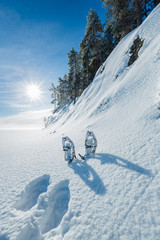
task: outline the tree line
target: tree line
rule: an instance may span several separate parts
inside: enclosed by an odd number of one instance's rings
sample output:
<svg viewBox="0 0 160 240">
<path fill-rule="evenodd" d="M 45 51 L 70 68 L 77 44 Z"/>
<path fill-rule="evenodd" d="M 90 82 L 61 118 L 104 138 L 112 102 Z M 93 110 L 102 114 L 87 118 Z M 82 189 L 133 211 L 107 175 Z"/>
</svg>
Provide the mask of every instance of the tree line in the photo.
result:
<svg viewBox="0 0 160 240">
<path fill-rule="evenodd" d="M 112 51 L 121 39 L 127 34 L 141 24 L 153 9 L 159 4 L 160 0 L 101 0 L 106 10 L 106 22 L 103 26 L 96 12 L 92 8 L 87 17 L 87 23 L 84 36 L 80 44 L 80 48 L 78 53 L 73 47 L 68 54 L 68 63 L 69 69 L 68 74 L 58 78 L 58 85 L 56 86 L 52 83 L 50 90 L 51 92 L 52 101 L 51 103 L 55 105 L 55 110 L 65 105 L 70 102 L 76 102 L 76 100 L 89 85 L 93 80 L 96 73 L 98 69 L 101 65 L 107 58 Z"/>
</svg>

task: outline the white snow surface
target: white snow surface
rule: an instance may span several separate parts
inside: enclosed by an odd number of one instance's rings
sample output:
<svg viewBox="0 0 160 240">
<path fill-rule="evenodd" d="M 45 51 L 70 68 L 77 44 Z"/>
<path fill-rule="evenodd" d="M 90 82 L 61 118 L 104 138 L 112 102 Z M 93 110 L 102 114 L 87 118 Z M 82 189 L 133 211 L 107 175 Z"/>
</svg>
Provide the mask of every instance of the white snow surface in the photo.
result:
<svg viewBox="0 0 160 240">
<path fill-rule="evenodd" d="M 34 110 L 26 111 L 19 113 L 18 114 L 4 117 L 0 117 L 0 130 L 39 130 L 43 128 L 44 126 L 44 118 L 50 114 L 52 109 L 46 109 L 42 110 Z"/>
<path fill-rule="evenodd" d="M 101 74 L 102 66 L 98 71 L 93 83 L 86 89 L 75 105 L 69 105 L 59 112 L 53 115 L 47 128 L 42 131 L 37 130 L 31 131 L 0 131 L 0 159 L 1 169 L 0 192 L 0 240 L 47 240 L 51 239 L 58 240 L 98 240 L 160 240 L 160 234 L 160 111 L 159 107 L 160 101 L 160 4 L 140 26 L 125 37 L 118 45 L 103 65 L 104 70 Z M 84 154 L 84 138 L 87 130 L 92 130 L 97 137 L 98 145 L 95 157 L 82 161 L 78 158 L 78 153 Z M 75 144 L 77 159 L 68 165 L 64 160 L 61 140 L 64 135 L 69 136 Z M 137 36 L 144 40 L 143 45 L 139 52 L 139 57 L 131 66 L 127 67 L 130 48 Z"/>
</svg>

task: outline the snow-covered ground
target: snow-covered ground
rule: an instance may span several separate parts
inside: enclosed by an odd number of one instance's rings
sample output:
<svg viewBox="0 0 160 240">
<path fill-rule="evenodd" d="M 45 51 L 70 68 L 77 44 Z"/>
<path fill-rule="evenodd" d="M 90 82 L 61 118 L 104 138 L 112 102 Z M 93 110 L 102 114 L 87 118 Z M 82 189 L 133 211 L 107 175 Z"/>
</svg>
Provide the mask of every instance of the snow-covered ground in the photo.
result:
<svg viewBox="0 0 160 240">
<path fill-rule="evenodd" d="M 160 111 L 158 107 L 160 100 L 160 8 L 159 5 L 149 16 L 142 25 L 127 36 L 122 40 L 103 65 L 104 71 L 99 70 L 95 79 L 79 99 L 75 105 L 70 105 L 52 117 L 51 123 L 44 131 L 0 131 L 0 161 L 1 169 L 0 192 L 0 240 L 40 240 L 44 239 L 65 240 L 100 240 L 160 240 L 160 234 Z M 82 162 L 79 158 L 68 165 L 64 160 L 64 155 L 61 142 L 62 136 L 68 135 L 74 141 L 77 155 L 84 152 L 84 139 L 87 130 L 93 130 L 98 140 L 98 145 L 95 157 Z M 139 52 L 139 58 L 129 67 L 127 66 L 130 56 L 130 49 L 137 36 L 144 40 L 143 45 Z"/>
</svg>

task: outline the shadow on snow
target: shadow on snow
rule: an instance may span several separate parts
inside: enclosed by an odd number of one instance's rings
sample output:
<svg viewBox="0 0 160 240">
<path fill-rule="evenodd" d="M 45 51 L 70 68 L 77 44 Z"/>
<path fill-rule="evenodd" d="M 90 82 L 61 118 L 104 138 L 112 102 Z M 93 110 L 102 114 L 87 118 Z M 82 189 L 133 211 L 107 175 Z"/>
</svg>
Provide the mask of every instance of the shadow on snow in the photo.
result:
<svg viewBox="0 0 160 240">
<path fill-rule="evenodd" d="M 93 168 L 86 163 L 86 161 L 77 161 L 73 162 L 68 166 L 74 170 L 75 174 L 78 174 L 81 178 L 86 184 L 89 187 L 97 194 L 100 195 L 104 195 L 106 193 L 106 189 L 103 183 L 103 182 L 99 176 Z"/>
<path fill-rule="evenodd" d="M 94 159 L 97 159 L 101 161 L 101 164 L 115 164 L 121 167 L 123 167 L 135 172 L 140 173 L 138 174 L 143 174 L 148 176 L 151 177 L 153 176 L 150 170 L 148 170 L 142 167 L 127 160 L 126 160 L 114 155 L 103 153 L 99 153 L 95 155 Z"/>
<path fill-rule="evenodd" d="M 5 235 L 0 235 L 0 240 L 9 240 L 9 238 Z"/>
<path fill-rule="evenodd" d="M 75 174 L 78 174 L 81 178 L 95 193 L 99 195 L 103 195 L 106 193 L 106 189 L 103 182 L 99 176 L 93 168 L 89 165 L 88 165 L 86 161 L 77 161 L 73 162 L 68 166 L 74 170 Z M 149 177 L 153 177 L 152 173 L 151 171 L 144 168 L 127 160 L 124 159 L 117 156 L 105 153 L 99 153 L 95 155 L 94 159 L 96 160 L 100 160 L 102 165 L 105 164 L 114 164 L 120 167 L 123 167 L 132 171 L 136 172 L 140 174 L 146 175 Z"/>
</svg>

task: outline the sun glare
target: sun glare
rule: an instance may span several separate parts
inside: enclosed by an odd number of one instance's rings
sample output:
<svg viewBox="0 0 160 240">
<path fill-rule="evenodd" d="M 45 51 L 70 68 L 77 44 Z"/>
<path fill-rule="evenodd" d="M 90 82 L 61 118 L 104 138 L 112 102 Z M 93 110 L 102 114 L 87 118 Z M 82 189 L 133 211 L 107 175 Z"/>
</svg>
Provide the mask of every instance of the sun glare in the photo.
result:
<svg viewBox="0 0 160 240">
<path fill-rule="evenodd" d="M 41 93 L 40 87 L 38 85 L 34 84 L 31 84 L 27 86 L 26 89 L 26 94 L 30 99 L 31 101 L 35 101 L 40 99 Z"/>
</svg>

